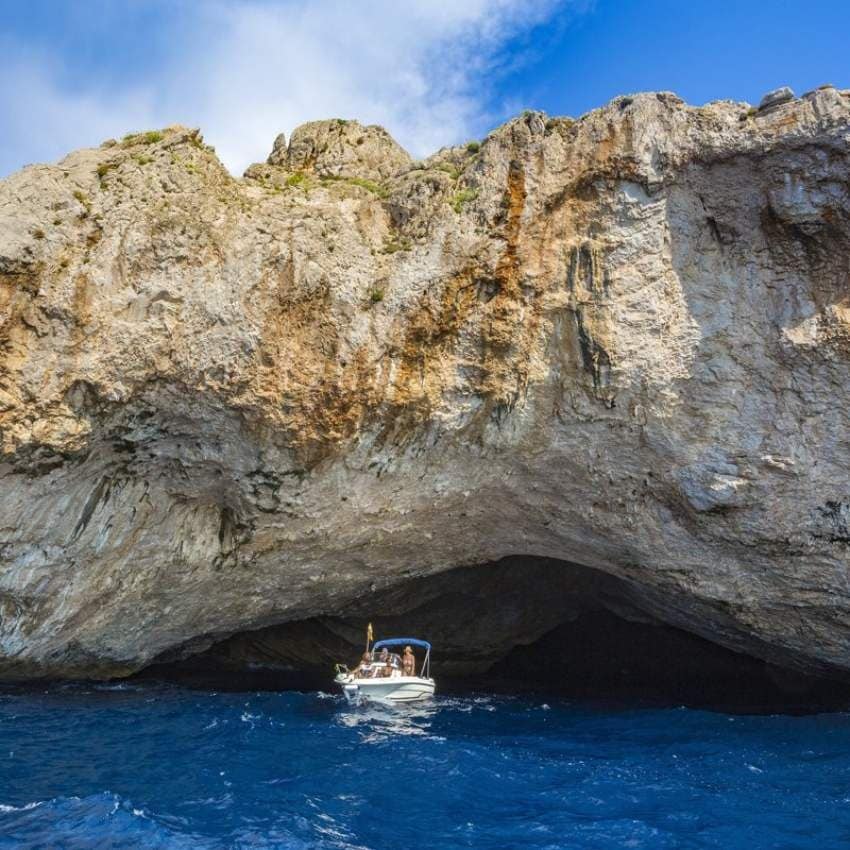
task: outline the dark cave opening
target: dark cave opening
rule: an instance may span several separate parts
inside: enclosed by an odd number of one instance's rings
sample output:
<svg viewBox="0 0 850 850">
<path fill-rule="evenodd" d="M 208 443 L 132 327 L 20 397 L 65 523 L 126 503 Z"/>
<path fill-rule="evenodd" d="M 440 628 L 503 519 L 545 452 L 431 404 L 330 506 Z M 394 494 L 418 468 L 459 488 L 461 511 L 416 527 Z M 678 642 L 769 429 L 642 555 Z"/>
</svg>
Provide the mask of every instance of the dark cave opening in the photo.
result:
<svg viewBox="0 0 850 850">
<path fill-rule="evenodd" d="M 366 622 L 373 622 L 377 637 L 403 634 L 422 637 L 434 643 L 433 672 L 440 693 L 494 692 L 504 694 L 530 693 L 635 706 L 681 705 L 739 712 L 800 713 L 850 708 L 850 683 L 779 667 L 664 623 L 640 609 L 626 582 L 596 570 L 570 563 L 531 557 L 512 557 L 490 564 L 452 569 L 433 576 L 411 579 L 357 601 L 340 613 L 291 622 L 230 636 L 195 656 L 162 658 L 136 676 L 222 690 L 332 690 L 334 662 L 353 663 L 362 651 Z"/>
<path fill-rule="evenodd" d="M 779 667 L 749 655 L 734 652 L 688 632 L 670 626 L 630 622 L 609 612 L 598 611 L 561 625 L 532 645 L 517 647 L 489 672 L 481 684 L 502 691 L 541 690 L 576 699 L 601 700 L 647 706 L 680 705 L 741 713 L 809 713 L 850 708 L 850 684 Z M 473 676 L 464 685 L 477 687 Z"/>
</svg>

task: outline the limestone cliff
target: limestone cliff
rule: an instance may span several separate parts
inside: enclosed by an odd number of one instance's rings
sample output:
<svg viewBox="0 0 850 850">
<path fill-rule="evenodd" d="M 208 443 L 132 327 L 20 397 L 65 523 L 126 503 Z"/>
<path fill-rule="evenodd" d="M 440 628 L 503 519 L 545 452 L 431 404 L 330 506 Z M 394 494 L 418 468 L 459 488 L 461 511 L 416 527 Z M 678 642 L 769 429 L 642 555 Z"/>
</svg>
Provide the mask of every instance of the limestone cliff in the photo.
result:
<svg viewBox="0 0 850 850">
<path fill-rule="evenodd" d="M 552 558 L 609 573 L 634 611 L 776 663 L 841 674 L 850 668 L 850 92 L 826 87 L 800 98 L 769 98 L 761 109 L 724 101 L 694 109 L 667 92 L 623 97 L 575 121 L 526 112 L 475 144 L 415 162 L 380 128 L 342 121 L 314 122 L 276 140 L 270 158 L 234 180 L 195 131 L 178 127 L 135 135 L 19 172 L 0 183 L 0 676 L 119 676 L 161 657 L 191 654 L 233 634 L 309 618 L 381 610 L 415 579 L 512 555 Z M 524 612 L 518 634 L 533 640 L 535 618 Z M 540 630 L 558 622 L 550 601 Z"/>
</svg>

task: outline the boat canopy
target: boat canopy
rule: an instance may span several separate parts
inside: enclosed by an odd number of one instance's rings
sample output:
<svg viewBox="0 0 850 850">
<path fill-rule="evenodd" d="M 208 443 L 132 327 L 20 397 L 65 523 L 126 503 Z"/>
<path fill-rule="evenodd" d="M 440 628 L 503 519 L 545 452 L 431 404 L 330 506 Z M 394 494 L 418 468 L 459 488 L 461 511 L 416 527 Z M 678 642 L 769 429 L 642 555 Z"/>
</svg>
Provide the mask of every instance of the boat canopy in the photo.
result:
<svg viewBox="0 0 850 850">
<path fill-rule="evenodd" d="M 373 644 L 372 650 L 374 651 L 384 647 L 403 645 L 410 645 L 423 648 L 430 653 L 431 644 L 426 641 L 412 638 L 392 638 L 380 640 Z"/>
</svg>

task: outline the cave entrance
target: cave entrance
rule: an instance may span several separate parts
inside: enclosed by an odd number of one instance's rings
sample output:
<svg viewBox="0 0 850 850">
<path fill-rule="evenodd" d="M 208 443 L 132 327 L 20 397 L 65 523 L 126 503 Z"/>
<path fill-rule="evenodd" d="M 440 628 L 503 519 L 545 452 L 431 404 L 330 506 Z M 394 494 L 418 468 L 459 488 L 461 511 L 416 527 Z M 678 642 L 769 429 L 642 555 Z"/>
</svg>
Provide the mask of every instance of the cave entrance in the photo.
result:
<svg viewBox="0 0 850 850">
<path fill-rule="evenodd" d="M 373 622 L 376 637 L 411 633 L 434 644 L 433 671 L 440 692 L 494 691 L 504 693 L 536 692 L 561 697 L 657 705 L 683 704 L 739 711 L 805 711 L 850 707 L 850 684 L 806 676 L 727 649 L 695 635 L 659 621 L 639 608 L 627 583 L 593 568 L 551 559 L 517 556 L 487 564 L 458 568 L 375 591 L 340 612 L 236 634 L 191 657 L 154 664 L 140 675 L 218 688 L 329 689 L 334 662 L 354 662 L 362 651 L 366 622 Z"/>
</svg>

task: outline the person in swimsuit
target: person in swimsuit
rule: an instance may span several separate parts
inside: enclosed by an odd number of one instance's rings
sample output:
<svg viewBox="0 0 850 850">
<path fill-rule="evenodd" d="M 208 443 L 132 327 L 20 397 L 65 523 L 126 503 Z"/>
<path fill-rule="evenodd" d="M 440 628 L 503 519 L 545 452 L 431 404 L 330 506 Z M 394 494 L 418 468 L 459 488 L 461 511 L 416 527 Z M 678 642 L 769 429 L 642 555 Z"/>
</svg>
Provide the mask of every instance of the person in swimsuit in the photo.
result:
<svg viewBox="0 0 850 850">
<path fill-rule="evenodd" d="M 405 646 L 402 662 L 402 670 L 404 676 L 415 676 L 415 658 L 411 646 Z"/>
</svg>

